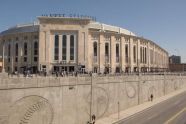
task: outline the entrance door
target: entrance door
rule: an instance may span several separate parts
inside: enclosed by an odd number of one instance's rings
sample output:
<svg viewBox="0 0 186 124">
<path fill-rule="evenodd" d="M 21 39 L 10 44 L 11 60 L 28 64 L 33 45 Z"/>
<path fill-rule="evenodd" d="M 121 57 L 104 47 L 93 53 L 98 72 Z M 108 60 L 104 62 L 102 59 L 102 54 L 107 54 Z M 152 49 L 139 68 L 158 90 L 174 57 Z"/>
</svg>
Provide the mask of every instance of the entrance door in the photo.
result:
<svg viewBox="0 0 186 124">
<path fill-rule="evenodd" d="M 62 72 L 65 72 L 63 71 L 67 72 L 68 71 L 67 66 L 62 66 Z"/>
<path fill-rule="evenodd" d="M 85 74 L 83 73 L 85 73 L 85 68 L 81 68 L 81 73 Z"/>
<path fill-rule="evenodd" d="M 38 67 L 37 66 L 33 66 L 33 72 L 34 74 L 38 72 Z"/>
<path fill-rule="evenodd" d="M 97 69 L 99 68 L 95 67 L 93 69 L 93 73 L 97 73 L 98 70 Z"/>
<path fill-rule="evenodd" d="M 74 66 L 69 66 L 69 72 L 74 72 L 75 71 Z"/>
<path fill-rule="evenodd" d="M 105 74 L 108 74 L 109 72 L 109 67 L 105 67 Z"/>
<path fill-rule="evenodd" d="M 54 72 L 59 72 L 59 66 L 54 66 Z"/>
</svg>

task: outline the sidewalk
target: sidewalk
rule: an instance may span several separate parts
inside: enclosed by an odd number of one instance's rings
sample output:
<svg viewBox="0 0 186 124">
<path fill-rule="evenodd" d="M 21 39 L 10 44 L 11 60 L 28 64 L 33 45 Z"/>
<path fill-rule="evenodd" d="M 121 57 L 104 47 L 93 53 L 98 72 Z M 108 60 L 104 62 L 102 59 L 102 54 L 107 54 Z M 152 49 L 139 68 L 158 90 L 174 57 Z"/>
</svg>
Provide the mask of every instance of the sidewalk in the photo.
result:
<svg viewBox="0 0 186 124">
<path fill-rule="evenodd" d="M 157 104 L 167 100 L 170 98 L 175 96 L 186 91 L 186 88 L 183 88 L 168 94 L 159 98 L 153 100 L 153 102 L 146 102 L 142 104 L 132 107 L 120 112 L 120 117 L 118 121 L 118 113 L 113 114 L 107 117 L 102 118 L 96 121 L 96 124 L 112 124 L 118 122 L 120 120 L 126 119 L 131 117 L 137 113 L 139 113 L 146 109 L 148 109 Z"/>
</svg>

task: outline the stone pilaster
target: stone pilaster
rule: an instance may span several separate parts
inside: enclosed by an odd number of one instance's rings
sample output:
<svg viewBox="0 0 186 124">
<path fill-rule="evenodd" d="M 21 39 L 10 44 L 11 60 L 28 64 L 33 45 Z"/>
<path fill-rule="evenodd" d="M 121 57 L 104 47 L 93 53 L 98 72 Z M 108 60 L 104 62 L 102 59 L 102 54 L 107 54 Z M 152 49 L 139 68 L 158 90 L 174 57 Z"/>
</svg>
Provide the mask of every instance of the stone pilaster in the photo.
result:
<svg viewBox="0 0 186 124">
<path fill-rule="evenodd" d="M 66 35 L 67 37 L 67 51 L 66 56 L 67 58 L 66 59 L 68 64 L 70 60 L 70 35 Z"/>
<path fill-rule="evenodd" d="M 89 34 L 88 37 L 88 39 L 86 51 L 88 51 L 87 56 L 87 62 L 86 60 L 87 66 L 87 71 L 92 71 L 93 69 L 93 43 L 91 34 Z"/>
<path fill-rule="evenodd" d="M 138 39 L 137 42 L 137 61 L 138 71 L 141 72 L 141 68 L 140 59 L 140 39 Z"/>
<path fill-rule="evenodd" d="M 110 55 L 111 59 L 110 57 L 111 63 L 111 73 L 115 73 L 116 65 L 115 66 L 116 60 L 116 52 L 115 41 L 115 37 L 113 36 L 111 36 L 111 40 L 110 47 L 111 50 Z"/>
<path fill-rule="evenodd" d="M 121 58 L 120 62 L 121 62 L 122 71 L 125 71 L 125 38 L 123 37 L 121 37 L 121 44 L 120 42 L 121 49 L 121 53 L 120 54 Z"/>
<path fill-rule="evenodd" d="M 49 59 L 51 55 L 50 53 L 52 52 L 49 50 L 52 50 L 48 48 L 50 48 L 50 31 L 47 31 L 46 34 L 45 48 L 45 59 L 46 71 L 48 72 L 51 70 L 49 69 L 50 63 Z"/>
<path fill-rule="evenodd" d="M 147 59 L 148 71 L 150 70 L 150 43 L 148 41 L 147 46 Z"/>
<path fill-rule="evenodd" d="M 10 69 L 12 73 L 14 70 L 14 52 L 15 54 L 14 49 L 14 43 L 12 38 L 10 42 L 11 46 L 10 48 L 11 48 L 10 52 L 11 51 L 10 55 L 11 53 L 10 58 L 11 67 L 10 68 L 12 69 Z"/>
<path fill-rule="evenodd" d="M 103 73 L 104 72 L 105 64 L 105 43 L 104 36 L 102 35 L 100 35 L 99 44 L 98 42 L 99 50 L 98 55 L 99 53 L 98 57 L 99 55 L 99 64 L 100 72 Z"/>
<path fill-rule="evenodd" d="M 133 72 L 134 67 L 133 62 L 133 39 L 134 38 L 130 37 L 129 44 L 129 62 L 130 68 L 130 72 Z"/>
<path fill-rule="evenodd" d="M 62 39 L 63 35 L 59 35 L 59 48 L 58 46 L 59 50 L 59 62 L 62 61 Z M 55 42 L 55 36 L 51 36 L 54 38 L 52 38 L 53 40 L 52 47 L 53 45 L 53 50 L 51 52 L 52 56 L 53 54 L 52 61 L 54 61 L 54 56 Z"/>
</svg>

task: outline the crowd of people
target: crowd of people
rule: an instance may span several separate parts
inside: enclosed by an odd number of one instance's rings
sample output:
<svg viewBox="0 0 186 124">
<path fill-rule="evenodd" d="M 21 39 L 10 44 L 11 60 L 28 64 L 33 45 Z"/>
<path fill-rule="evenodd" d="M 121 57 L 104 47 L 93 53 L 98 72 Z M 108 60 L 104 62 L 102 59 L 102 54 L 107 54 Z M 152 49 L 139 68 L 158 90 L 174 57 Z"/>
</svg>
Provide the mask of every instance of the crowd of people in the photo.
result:
<svg viewBox="0 0 186 124">
<path fill-rule="evenodd" d="M 8 77 L 11 77 L 9 76 L 14 77 L 14 76 L 21 77 L 19 76 L 28 77 L 33 77 L 42 76 L 46 77 L 50 76 L 55 77 L 61 77 L 76 76 L 74 77 L 81 76 L 92 76 L 92 74 L 94 74 L 98 76 L 114 76 L 129 75 L 149 75 L 153 74 L 160 75 L 168 74 L 170 73 L 159 72 L 160 73 L 144 73 L 142 72 L 138 73 L 140 72 L 134 73 L 123 73 L 125 72 L 110 74 L 112 73 L 104 73 L 106 72 L 101 73 L 85 72 L 80 72 L 76 71 L 72 72 L 63 71 L 59 72 L 61 71 L 55 71 L 48 73 L 45 71 L 38 71 L 34 73 L 33 72 L 29 70 L 26 70 L 21 73 L 17 71 L 15 71 L 12 73 L 8 73 Z M 172 74 L 171 72 L 170 75 L 171 74 Z"/>
</svg>

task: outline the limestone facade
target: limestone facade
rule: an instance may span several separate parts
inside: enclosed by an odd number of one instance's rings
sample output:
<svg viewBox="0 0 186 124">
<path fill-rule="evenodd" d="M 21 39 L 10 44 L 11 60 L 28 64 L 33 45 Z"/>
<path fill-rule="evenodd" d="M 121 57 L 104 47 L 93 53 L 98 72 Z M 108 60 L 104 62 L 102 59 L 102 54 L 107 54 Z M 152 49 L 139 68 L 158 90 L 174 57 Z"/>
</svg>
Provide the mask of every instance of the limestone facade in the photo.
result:
<svg viewBox="0 0 186 124">
<path fill-rule="evenodd" d="M 29 69 L 34 72 L 39 71 L 45 71 L 49 72 L 58 71 L 66 71 L 71 72 L 75 71 L 101 73 L 129 72 L 133 72 L 164 71 L 168 69 L 168 52 L 162 48 L 152 41 L 141 37 L 136 36 L 135 34 L 127 30 L 122 28 L 104 24 L 94 21 L 89 18 L 55 17 L 49 17 L 42 16 L 38 18 L 38 22 L 32 24 L 18 25 L 5 31 L 0 34 L 1 45 L 0 50 L 2 55 L 4 46 L 4 61 L 5 71 L 10 72 L 18 71 L 22 72 L 25 70 Z"/>
</svg>

